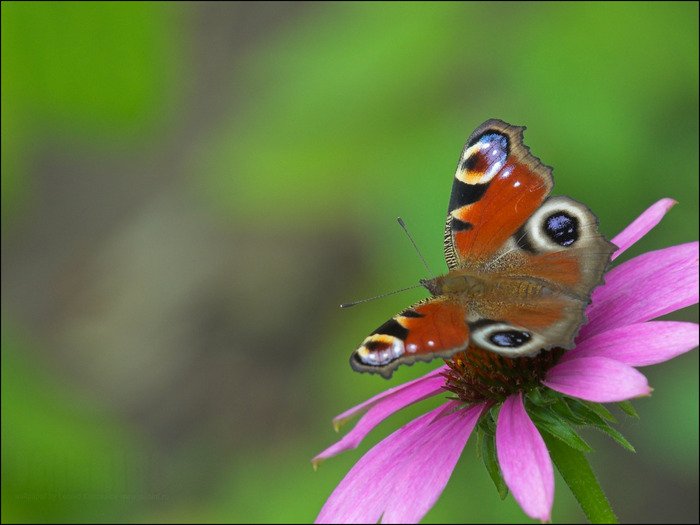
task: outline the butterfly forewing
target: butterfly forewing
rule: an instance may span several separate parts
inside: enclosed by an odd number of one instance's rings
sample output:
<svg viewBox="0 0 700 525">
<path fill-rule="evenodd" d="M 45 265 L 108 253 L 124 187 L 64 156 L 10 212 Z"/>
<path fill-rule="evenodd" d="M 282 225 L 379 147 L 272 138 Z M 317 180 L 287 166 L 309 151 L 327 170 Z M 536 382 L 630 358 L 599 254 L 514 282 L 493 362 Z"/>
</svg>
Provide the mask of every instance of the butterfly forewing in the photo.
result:
<svg viewBox="0 0 700 525">
<path fill-rule="evenodd" d="M 448 210 L 445 239 L 445 253 L 449 269 L 461 267 L 477 267 L 494 257 L 507 241 L 526 221 L 543 202 L 553 187 L 552 170 L 529 153 L 529 149 L 522 144 L 522 133 L 525 128 L 512 126 L 498 120 L 489 120 L 476 129 L 464 146 L 455 174 Z"/>
</svg>

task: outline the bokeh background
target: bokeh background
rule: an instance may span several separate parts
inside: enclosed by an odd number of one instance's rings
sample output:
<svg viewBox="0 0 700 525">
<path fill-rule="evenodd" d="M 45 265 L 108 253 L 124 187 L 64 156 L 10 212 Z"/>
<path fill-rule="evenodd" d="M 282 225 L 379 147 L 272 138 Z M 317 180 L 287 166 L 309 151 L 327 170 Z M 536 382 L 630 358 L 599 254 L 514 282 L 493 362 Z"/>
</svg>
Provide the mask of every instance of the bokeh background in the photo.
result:
<svg viewBox="0 0 700 525">
<path fill-rule="evenodd" d="M 350 371 L 348 354 L 374 328 L 425 293 L 417 289 L 341 312 L 337 304 L 412 285 L 427 273 L 394 219 L 402 215 L 434 272 L 443 272 L 442 231 L 457 156 L 471 131 L 488 117 L 528 126 L 524 142 L 554 169 L 556 191 L 586 202 L 600 218 L 602 231 L 611 237 L 660 197 L 674 197 L 680 204 L 624 257 L 698 239 L 698 3 L 450 3 L 412 4 L 290 3 L 2 3 L 2 522 L 310 522 L 347 470 L 374 442 L 438 401 L 426 402 L 393 417 L 370 434 L 363 445 L 312 470 L 309 459 L 337 439 L 330 418 L 376 393 L 429 371 L 428 363 L 399 370 L 391 381 Z M 590 461 L 622 522 L 698 522 L 698 355 L 696 351 L 646 371 L 655 394 L 634 403 L 641 420 L 621 417 L 618 427 L 638 449 L 632 455 L 595 432 L 585 434 L 596 450 Z M 470 441 L 445 492 L 424 522 L 518 522 L 526 518 L 511 497 L 501 503 Z M 577 522 L 584 518 L 559 478 L 553 522 Z M 667 318 L 698 321 L 694 306 Z"/>
</svg>

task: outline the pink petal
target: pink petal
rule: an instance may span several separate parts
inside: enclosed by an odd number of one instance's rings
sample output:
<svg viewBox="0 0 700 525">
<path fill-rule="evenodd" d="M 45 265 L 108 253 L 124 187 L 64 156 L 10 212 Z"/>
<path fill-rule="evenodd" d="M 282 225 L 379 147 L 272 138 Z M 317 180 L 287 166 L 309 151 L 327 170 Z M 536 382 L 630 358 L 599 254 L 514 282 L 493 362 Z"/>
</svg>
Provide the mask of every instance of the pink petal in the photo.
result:
<svg viewBox="0 0 700 525">
<path fill-rule="evenodd" d="M 377 523 L 383 511 L 390 492 L 386 488 L 387 483 L 395 474 L 394 469 L 403 470 L 404 466 L 400 461 L 394 461 L 394 454 L 409 443 L 414 435 L 418 433 L 442 410 L 441 406 L 409 423 L 396 431 L 369 450 L 353 467 L 332 493 L 319 513 L 315 523 Z"/>
<path fill-rule="evenodd" d="M 610 271 L 605 278 L 606 284 L 596 289 L 592 296 L 592 304 L 587 311 L 588 323 L 582 327 L 577 338 L 578 343 L 596 334 L 629 324 L 645 321 L 699 302 L 698 241 L 689 243 L 646 253 L 624 263 Z"/>
<path fill-rule="evenodd" d="M 434 372 L 424 377 L 393 389 L 392 395 L 385 395 L 376 396 L 378 399 L 360 419 L 352 430 L 340 440 L 313 458 L 312 463 L 315 467 L 323 460 L 349 449 L 356 448 L 362 440 L 374 427 L 393 413 L 414 403 L 444 392 L 445 379 Z"/>
<path fill-rule="evenodd" d="M 522 393 L 511 396 L 504 402 L 500 410 L 496 430 L 496 442 L 498 459 L 505 481 L 517 502 L 528 516 L 545 521 L 549 521 L 554 498 L 554 481 L 552 464 L 545 444 L 537 429 L 528 416 L 522 401 Z"/>
<path fill-rule="evenodd" d="M 417 458 L 411 451 L 416 447 L 416 443 L 427 440 L 426 435 L 436 439 L 437 435 L 448 434 L 445 445 L 449 448 L 462 450 L 466 437 L 456 433 L 446 432 L 446 429 L 459 430 L 460 425 L 454 420 L 470 419 L 471 406 L 467 415 L 458 417 L 454 414 L 446 415 L 460 405 L 456 402 L 449 402 L 414 420 L 393 433 L 369 450 L 348 473 L 332 493 L 316 519 L 316 523 L 377 523 L 394 496 L 394 488 L 405 472 Z M 414 494 L 411 504 L 415 504 L 418 499 Z M 467 429 L 468 425 L 462 427 Z"/>
<path fill-rule="evenodd" d="M 612 255 L 612 261 L 616 258 L 653 228 L 657 225 L 670 208 L 678 203 L 673 199 L 665 198 L 657 202 L 645 211 L 610 242 L 614 243 L 619 249 Z"/>
<path fill-rule="evenodd" d="M 401 393 L 406 389 L 410 389 L 414 386 L 427 380 L 439 375 L 447 366 L 442 366 L 417 379 L 408 382 L 386 390 L 366 401 L 340 414 L 333 419 L 333 423 L 334 427 L 337 431 L 348 421 L 362 413 L 363 413 L 383 399 Z"/>
<path fill-rule="evenodd" d="M 646 366 L 663 362 L 673 358 L 698 346 L 700 337 L 700 327 L 694 323 L 662 321 L 649 321 L 625 326 L 598 334 L 585 340 L 574 349 L 564 354 L 560 363 L 580 358 L 597 356 L 610 358 L 631 366 Z"/>
<path fill-rule="evenodd" d="M 398 453 L 406 457 L 406 468 L 399 478 L 395 479 L 392 488 L 392 492 L 382 519 L 382 523 L 418 523 L 433 506 L 443 491 L 471 433 L 480 416 L 488 408 L 483 404 L 467 407 L 435 420 L 425 428 L 419 439 L 409 448 Z M 459 403 L 453 401 L 455 408 Z"/>
<path fill-rule="evenodd" d="M 565 394 L 582 399 L 597 402 L 616 402 L 642 396 L 650 395 L 651 390 L 645 376 L 630 366 L 615 360 L 604 357 L 584 357 L 559 363 L 548 371 L 546 378 L 542 383 L 552 389 Z"/>
</svg>

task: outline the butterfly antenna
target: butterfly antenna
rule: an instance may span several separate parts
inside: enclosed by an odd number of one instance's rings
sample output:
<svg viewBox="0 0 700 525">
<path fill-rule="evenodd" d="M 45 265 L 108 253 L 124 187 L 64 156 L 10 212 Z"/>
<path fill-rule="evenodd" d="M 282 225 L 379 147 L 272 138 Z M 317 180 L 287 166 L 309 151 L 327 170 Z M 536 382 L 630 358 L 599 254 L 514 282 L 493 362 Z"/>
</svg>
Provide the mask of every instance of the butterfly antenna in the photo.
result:
<svg viewBox="0 0 700 525">
<path fill-rule="evenodd" d="M 348 303 L 344 303 L 339 306 L 342 308 L 348 308 L 355 305 L 366 302 L 381 298 L 398 293 L 409 290 L 421 287 L 421 283 L 413 286 L 394 291 L 382 294 L 377 296 L 356 301 Z"/>
<path fill-rule="evenodd" d="M 398 222 L 403 229 L 413 245 L 415 249 L 432 278 L 434 279 L 435 277 L 427 264 L 426 260 L 425 260 L 417 246 L 414 240 L 410 234 L 404 222 L 401 217 L 397 217 Z"/>
<path fill-rule="evenodd" d="M 382 294 L 377 296 L 364 299 L 348 303 L 344 303 L 339 306 L 342 308 L 348 308 L 355 305 L 384 297 L 423 286 L 423 284 L 418 284 L 413 286 Z M 432 278 L 434 278 L 434 275 L 430 269 L 412 237 L 409 233 L 405 224 L 401 217 L 398 217 L 397 220 L 405 232 Z"/>
</svg>

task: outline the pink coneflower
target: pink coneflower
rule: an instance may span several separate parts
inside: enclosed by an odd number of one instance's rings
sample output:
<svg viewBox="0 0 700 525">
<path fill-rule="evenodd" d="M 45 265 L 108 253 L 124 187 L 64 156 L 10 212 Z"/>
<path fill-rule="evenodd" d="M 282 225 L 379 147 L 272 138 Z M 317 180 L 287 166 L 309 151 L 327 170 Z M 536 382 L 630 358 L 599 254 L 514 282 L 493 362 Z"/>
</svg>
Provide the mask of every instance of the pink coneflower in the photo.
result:
<svg viewBox="0 0 700 525">
<path fill-rule="evenodd" d="M 574 350 L 544 352 L 533 358 L 507 358 L 470 347 L 445 365 L 416 380 L 394 387 L 334 418 L 335 429 L 364 412 L 353 429 L 342 439 L 312 459 L 314 466 L 329 457 L 356 446 L 380 422 L 398 410 L 429 397 L 451 392 L 448 402 L 405 425 L 374 446 L 354 466 L 329 497 L 316 520 L 320 523 L 412 523 L 420 521 L 440 496 L 469 437 L 476 427 L 484 443 L 485 463 L 496 485 L 506 486 L 528 516 L 545 521 L 550 519 L 554 493 L 554 477 L 550 454 L 563 443 L 575 451 L 589 450 L 570 425 L 592 425 L 608 433 L 624 446 L 630 447 L 623 437 L 608 425 L 609 412 L 597 403 L 621 402 L 651 393 L 646 377 L 634 368 L 660 363 L 698 346 L 698 324 L 649 320 L 698 302 L 698 241 L 640 255 L 607 272 L 604 285 L 595 290 L 587 313 L 588 323 L 580 329 Z M 648 209 L 612 241 L 619 249 L 613 259 L 653 228 L 675 202 L 665 198 Z"/>
</svg>

